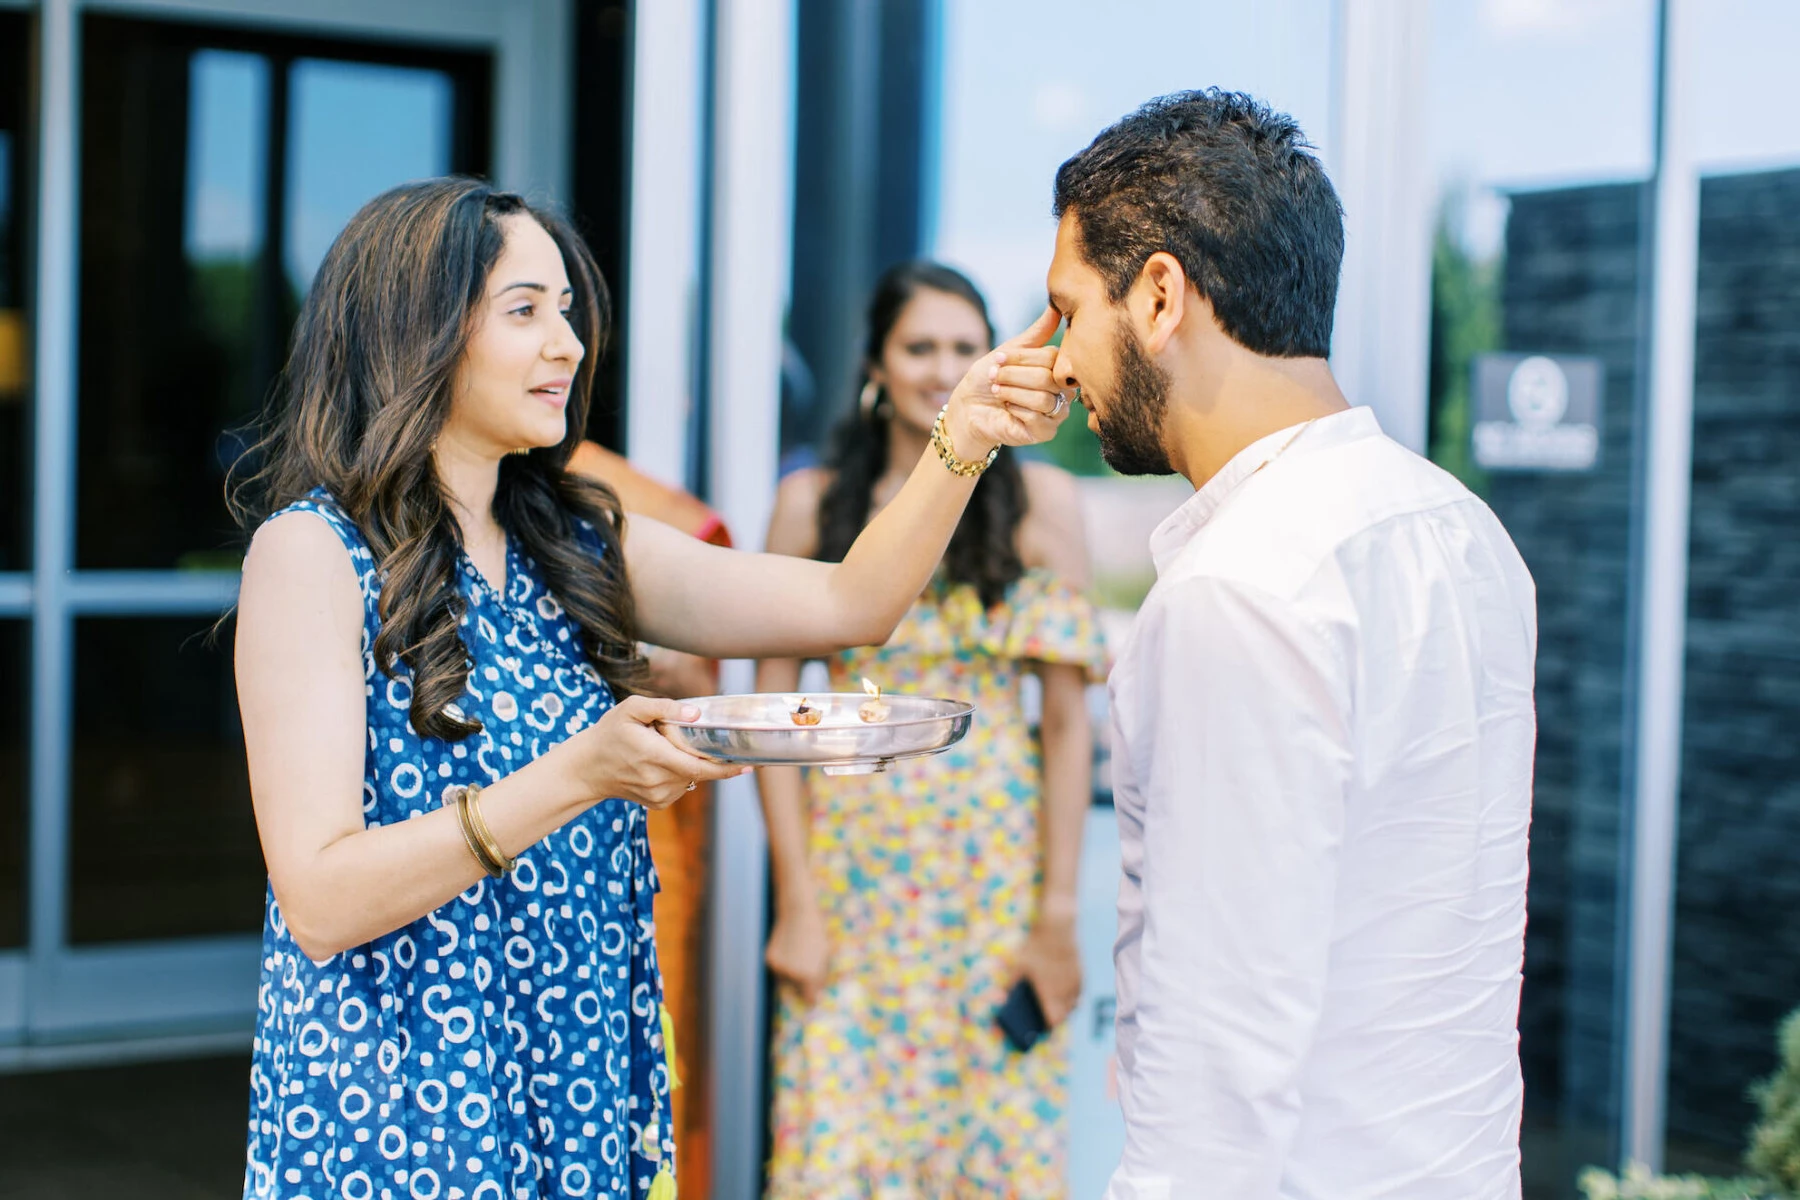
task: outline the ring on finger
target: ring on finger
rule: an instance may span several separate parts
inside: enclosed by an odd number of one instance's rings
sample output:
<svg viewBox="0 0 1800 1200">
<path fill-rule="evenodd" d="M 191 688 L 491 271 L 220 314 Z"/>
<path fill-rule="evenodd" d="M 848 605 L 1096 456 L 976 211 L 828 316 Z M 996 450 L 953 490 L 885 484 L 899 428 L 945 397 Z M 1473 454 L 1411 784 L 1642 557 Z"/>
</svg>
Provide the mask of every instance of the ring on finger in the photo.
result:
<svg viewBox="0 0 1800 1200">
<path fill-rule="evenodd" d="M 1063 410 L 1067 403 L 1067 397 L 1063 392 L 1056 393 L 1055 404 L 1050 414 L 1052 417 L 1059 415 Z"/>
<path fill-rule="evenodd" d="M 697 780 L 690 780 L 684 791 L 690 793 L 695 791 L 697 787 Z"/>
</svg>

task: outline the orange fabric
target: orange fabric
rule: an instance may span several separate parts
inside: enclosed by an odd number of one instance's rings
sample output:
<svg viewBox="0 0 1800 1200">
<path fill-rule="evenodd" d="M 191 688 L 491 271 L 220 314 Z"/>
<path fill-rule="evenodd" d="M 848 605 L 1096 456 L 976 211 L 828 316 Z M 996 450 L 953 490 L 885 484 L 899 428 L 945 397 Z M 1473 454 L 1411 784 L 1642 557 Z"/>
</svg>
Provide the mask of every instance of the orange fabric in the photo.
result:
<svg viewBox="0 0 1800 1200">
<path fill-rule="evenodd" d="M 708 880 L 712 807 L 709 787 L 704 786 L 672 807 L 648 813 L 649 840 L 662 888 L 656 903 L 657 947 L 667 1006 L 675 1023 L 678 1073 L 683 1085 L 672 1093 L 672 1109 L 681 1200 L 706 1200 L 709 1190 L 710 1158 L 706 980 Z M 628 514 L 639 513 L 715 545 L 730 546 L 730 538 L 718 514 L 692 495 L 640 472 L 622 456 L 585 440 L 572 458 L 569 469 L 611 485 Z"/>
<path fill-rule="evenodd" d="M 616 491 L 626 512 L 637 512 L 674 527 L 703 541 L 722 546 L 731 546 L 731 540 L 720 516 L 699 499 L 680 489 L 641 472 L 622 456 L 595 443 L 582 441 L 569 462 L 569 469 L 606 483 Z"/>
</svg>

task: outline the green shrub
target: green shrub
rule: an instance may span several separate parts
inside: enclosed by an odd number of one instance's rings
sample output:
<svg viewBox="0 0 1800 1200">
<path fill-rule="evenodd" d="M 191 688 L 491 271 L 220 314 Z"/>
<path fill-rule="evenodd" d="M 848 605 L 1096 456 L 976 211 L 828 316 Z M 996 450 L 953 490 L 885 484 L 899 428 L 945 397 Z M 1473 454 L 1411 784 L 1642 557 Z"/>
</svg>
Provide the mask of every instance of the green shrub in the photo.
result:
<svg viewBox="0 0 1800 1200">
<path fill-rule="evenodd" d="M 1747 1163 L 1756 1176 L 1727 1180 L 1691 1175 L 1676 1177 L 1655 1175 L 1641 1164 L 1630 1164 L 1622 1177 L 1592 1166 L 1581 1173 L 1577 1182 L 1587 1200 L 1800 1200 L 1800 1009 L 1784 1019 L 1777 1037 L 1780 1061 L 1775 1073 L 1752 1090 L 1761 1115 L 1751 1134 Z"/>
<path fill-rule="evenodd" d="M 1753 1093 L 1762 1117 L 1752 1131 L 1748 1161 L 1750 1168 L 1774 1183 L 1780 1196 L 1800 1197 L 1800 1010 L 1795 1010 L 1782 1024 L 1778 1040 L 1780 1062 L 1773 1076 L 1757 1086 Z"/>
<path fill-rule="evenodd" d="M 1601 1169 L 1590 1167 L 1581 1173 L 1578 1184 L 1586 1200 L 1768 1200 L 1770 1193 L 1760 1181 L 1749 1179 L 1722 1180 L 1696 1175 L 1673 1177 L 1654 1174 L 1641 1164 L 1632 1163 L 1621 1178 Z"/>
</svg>

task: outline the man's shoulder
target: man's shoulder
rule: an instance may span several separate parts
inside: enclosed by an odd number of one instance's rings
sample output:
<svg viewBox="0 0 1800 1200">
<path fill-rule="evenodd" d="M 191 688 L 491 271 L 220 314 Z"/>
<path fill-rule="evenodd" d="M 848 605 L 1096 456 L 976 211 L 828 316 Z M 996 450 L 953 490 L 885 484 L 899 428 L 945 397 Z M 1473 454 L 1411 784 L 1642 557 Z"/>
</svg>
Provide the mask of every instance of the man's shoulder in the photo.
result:
<svg viewBox="0 0 1800 1200">
<path fill-rule="evenodd" d="M 1419 524 L 1442 523 L 1471 527 L 1485 537 L 1506 537 L 1483 502 L 1448 472 L 1386 437 L 1377 435 L 1288 460 L 1278 460 L 1245 482 L 1204 528 L 1164 565 L 1158 588 L 1171 595 L 1206 580 L 1253 589 L 1279 600 L 1299 602 L 1340 569 L 1347 556 L 1363 561 L 1367 555 L 1351 552 Z"/>
</svg>

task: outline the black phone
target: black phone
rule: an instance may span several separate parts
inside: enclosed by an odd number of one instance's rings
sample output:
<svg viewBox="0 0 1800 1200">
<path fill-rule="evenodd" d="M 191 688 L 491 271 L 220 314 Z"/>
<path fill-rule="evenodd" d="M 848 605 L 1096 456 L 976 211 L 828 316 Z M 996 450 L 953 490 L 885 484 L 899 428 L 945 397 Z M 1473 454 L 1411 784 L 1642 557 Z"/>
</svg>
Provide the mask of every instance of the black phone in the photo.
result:
<svg viewBox="0 0 1800 1200">
<path fill-rule="evenodd" d="M 1028 1052 L 1050 1032 L 1040 1001 L 1030 980 L 1022 977 L 1008 995 L 996 1015 L 996 1020 L 1008 1042 L 1021 1053 Z"/>
</svg>

